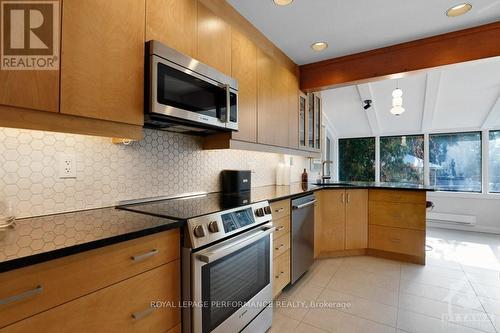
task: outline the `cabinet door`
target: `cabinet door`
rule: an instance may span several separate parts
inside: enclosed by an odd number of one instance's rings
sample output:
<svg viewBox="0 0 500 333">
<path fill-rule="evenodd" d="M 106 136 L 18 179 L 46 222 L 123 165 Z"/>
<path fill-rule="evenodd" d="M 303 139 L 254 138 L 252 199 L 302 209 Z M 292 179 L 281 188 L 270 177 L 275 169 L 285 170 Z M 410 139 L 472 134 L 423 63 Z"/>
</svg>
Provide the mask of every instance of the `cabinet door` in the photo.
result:
<svg viewBox="0 0 500 333">
<path fill-rule="evenodd" d="M 367 248 L 368 242 L 368 190 L 357 189 L 355 190 L 346 190 L 346 232 L 345 249 L 363 249 Z"/>
<path fill-rule="evenodd" d="M 307 107 L 308 106 L 307 95 L 301 92 L 300 92 L 298 97 L 299 103 L 299 148 L 306 148 L 307 132 L 307 128 L 308 124 L 307 119 L 308 119 L 307 114 L 308 114 Z"/>
<path fill-rule="evenodd" d="M 41 332 L 164 332 L 178 324 L 181 320 L 181 316 L 179 306 L 153 308 L 150 302 L 158 300 L 176 304 L 180 301 L 180 260 L 176 260 L 110 286 L 58 306 L 3 328 L 0 332 L 4 333 Z"/>
<path fill-rule="evenodd" d="M 215 68 L 228 75 L 231 75 L 231 27 L 223 20 L 202 4 L 198 2 L 197 9 L 197 59 Z"/>
<path fill-rule="evenodd" d="M 44 111 L 59 112 L 59 70 L 8 70 L 2 69 L 0 72 L 0 105 Z M 58 17 L 61 18 L 60 11 Z M 0 56 L 0 61 L 4 60 Z"/>
<path fill-rule="evenodd" d="M 145 0 L 109 0 L 105 1 L 95 0 L 65 0 L 63 4 L 61 83 L 61 113 L 139 125 L 143 125 L 144 29 Z"/>
<path fill-rule="evenodd" d="M 239 118 L 238 123 L 239 131 L 233 133 L 233 138 L 239 140 L 253 142 L 257 142 L 257 48 L 253 43 L 236 29 L 232 29 L 232 40 L 231 51 L 232 66 L 231 75 L 238 80 L 238 114 Z"/>
<path fill-rule="evenodd" d="M 288 147 L 289 137 L 287 82 L 287 70 L 281 66 L 273 59 L 259 49 L 257 62 L 258 92 L 258 142 L 260 143 L 284 147 Z"/>
<path fill-rule="evenodd" d="M 315 139 L 314 141 L 315 135 L 314 131 L 315 127 L 314 115 L 315 113 L 315 103 L 314 94 L 311 93 L 307 95 L 307 97 L 308 101 L 306 119 L 307 117 L 307 147 L 310 149 L 314 149 Z"/>
<path fill-rule="evenodd" d="M 321 143 L 321 137 L 322 115 L 322 106 L 321 99 L 317 93 L 313 94 L 314 98 L 314 147 L 317 151 L 321 149 L 320 141 Z"/>
<path fill-rule="evenodd" d="M 345 197 L 346 199 L 345 190 L 338 189 L 329 189 L 327 190 L 323 190 L 321 194 L 321 225 L 319 239 L 319 253 L 324 252 L 344 250 L 345 246 Z"/>
<path fill-rule="evenodd" d="M 196 57 L 196 50 L 197 0 L 146 0 L 146 41 L 153 40 L 157 40 L 183 53 L 192 57 Z"/>
<path fill-rule="evenodd" d="M 288 130 L 289 136 L 289 148 L 298 148 L 299 144 L 299 129 L 298 131 L 299 123 L 299 108 L 298 104 L 299 100 L 298 98 L 299 88 L 299 83 L 298 78 L 296 74 L 288 70 L 288 110 L 289 126 Z"/>
</svg>

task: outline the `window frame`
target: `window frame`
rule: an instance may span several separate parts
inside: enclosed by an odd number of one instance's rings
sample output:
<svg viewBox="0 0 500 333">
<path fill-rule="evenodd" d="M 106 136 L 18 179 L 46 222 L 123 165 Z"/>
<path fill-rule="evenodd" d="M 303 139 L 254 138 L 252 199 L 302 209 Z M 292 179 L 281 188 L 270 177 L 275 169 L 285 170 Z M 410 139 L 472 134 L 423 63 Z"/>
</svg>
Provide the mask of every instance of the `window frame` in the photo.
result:
<svg viewBox="0 0 500 333">
<path fill-rule="evenodd" d="M 374 143 L 374 170 L 373 181 L 364 181 L 367 182 L 372 182 L 377 180 L 377 151 L 378 147 L 377 140 L 378 142 L 377 136 L 362 136 L 360 137 L 347 137 L 337 138 L 337 164 L 337 170 L 338 180 L 341 181 L 349 181 L 347 180 L 341 180 L 340 177 L 340 164 L 341 166 L 340 151 L 341 147 L 340 146 L 340 142 L 343 140 L 348 140 L 369 139 L 373 139 Z"/>
<path fill-rule="evenodd" d="M 423 141 L 422 142 L 423 155 L 422 162 L 423 163 L 422 168 L 422 178 L 421 182 L 415 183 L 410 183 L 408 184 L 420 185 L 424 185 L 426 181 L 425 178 L 425 159 L 426 155 L 425 142 L 425 135 L 423 134 L 402 134 L 400 135 L 387 135 L 379 136 L 378 144 L 379 154 L 380 157 L 378 161 L 379 165 L 379 180 L 382 182 L 381 178 L 382 174 L 382 140 L 385 139 L 395 138 L 410 137 L 422 137 Z"/>
<path fill-rule="evenodd" d="M 411 132 L 400 134 L 380 135 L 352 137 L 336 137 L 334 141 L 335 153 L 334 155 L 336 164 L 334 169 L 337 181 L 339 180 L 340 164 L 340 150 L 339 141 L 347 139 L 375 138 L 375 149 L 376 153 L 375 168 L 375 178 L 378 182 L 380 178 L 380 137 L 424 135 L 424 185 L 429 187 L 429 174 L 428 169 L 430 157 L 428 146 L 430 141 L 430 136 L 436 134 L 440 135 L 450 134 L 473 133 L 481 133 L 481 162 L 482 184 L 480 192 L 436 190 L 430 194 L 437 197 L 464 198 L 471 198 L 491 200 L 500 200 L 500 193 L 489 191 L 489 133 L 492 132 L 500 131 L 500 125 L 486 129 L 474 128 L 466 128 L 455 131 L 442 131 L 438 130 L 430 132 L 429 131 L 417 132 Z"/>
</svg>

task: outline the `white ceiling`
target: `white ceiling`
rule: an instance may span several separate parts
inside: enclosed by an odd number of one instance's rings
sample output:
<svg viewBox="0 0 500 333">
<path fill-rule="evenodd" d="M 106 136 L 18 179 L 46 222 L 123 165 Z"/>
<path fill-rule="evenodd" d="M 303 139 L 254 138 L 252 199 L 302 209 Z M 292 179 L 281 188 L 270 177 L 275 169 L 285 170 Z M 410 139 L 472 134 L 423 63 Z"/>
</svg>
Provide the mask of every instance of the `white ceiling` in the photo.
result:
<svg viewBox="0 0 500 333">
<path fill-rule="evenodd" d="M 453 66 L 438 68 L 397 79 L 379 81 L 323 91 L 323 110 L 336 137 L 348 137 L 421 133 L 500 128 L 500 56 L 479 61 L 464 63 Z M 398 85 L 403 91 L 403 107 L 407 110 L 400 117 L 390 114 L 392 99 L 391 94 Z M 362 100 L 373 99 L 373 107 L 364 111 Z"/>
<path fill-rule="evenodd" d="M 272 0 L 228 0 L 230 4 L 244 16 L 286 54 L 299 65 L 386 46 L 492 22 L 500 20 L 500 0 L 468 0 L 474 8 L 464 16 L 452 18 L 447 17 L 445 13 L 448 8 L 463 2 L 463 0 L 426 0 L 412 1 L 390 0 L 295 0 L 288 6 L 276 6 Z M 312 50 L 309 45 L 318 41 L 325 41 L 330 45 L 327 50 L 319 53 Z"/>
</svg>

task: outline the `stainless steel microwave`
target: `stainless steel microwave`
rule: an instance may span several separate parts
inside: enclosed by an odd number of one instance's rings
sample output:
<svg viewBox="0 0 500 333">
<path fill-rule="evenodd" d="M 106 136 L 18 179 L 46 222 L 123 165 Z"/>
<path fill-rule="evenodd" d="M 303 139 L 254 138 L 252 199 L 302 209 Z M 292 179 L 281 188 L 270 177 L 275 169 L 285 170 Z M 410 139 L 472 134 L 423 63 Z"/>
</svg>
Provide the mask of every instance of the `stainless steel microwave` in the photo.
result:
<svg viewBox="0 0 500 333">
<path fill-rule="evenodd" d="M 186 132 L 201 134 L 222 131 L 238 130 L 238 84 L 236 80 L 202 63 L 156 41 L 149 41 L 146 46 L 147 51 L 146 62 L 146 80 L 145 127 L 180 132 Z"/>
</svg>

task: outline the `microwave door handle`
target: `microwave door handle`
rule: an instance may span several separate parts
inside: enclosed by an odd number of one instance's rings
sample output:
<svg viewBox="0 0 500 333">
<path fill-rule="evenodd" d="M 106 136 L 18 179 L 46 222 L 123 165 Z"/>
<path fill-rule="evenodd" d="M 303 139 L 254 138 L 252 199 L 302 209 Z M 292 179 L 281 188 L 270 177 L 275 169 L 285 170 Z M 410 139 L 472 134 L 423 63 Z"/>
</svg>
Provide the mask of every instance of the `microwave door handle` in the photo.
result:
<svg viewBox="0 0 500 333">
<path fill-rule="evenodd" d="M 231 105 L 230 98 L 230 86 L 229 84 L 225 84 L 226 94 L 226 113 L 224 121 L 227 123 L 229 123 L 230 117 L 230 109 Z"/>
<path fill-rule="evenodd" d="M 238 250 L 247 246 L 267 236 L 268 236 L 274 232 L 276 228 L 273 226 L 265 226 L 262 231 L 254 235 L 248 237 L 238 242 L 222 248 L 215 251 L 209 252 L 205 254 L 200 254 L 197 256 L 198 260 L 206 263 L 210 263 L 232 253 L 238 251 Z"/>
</svg>

